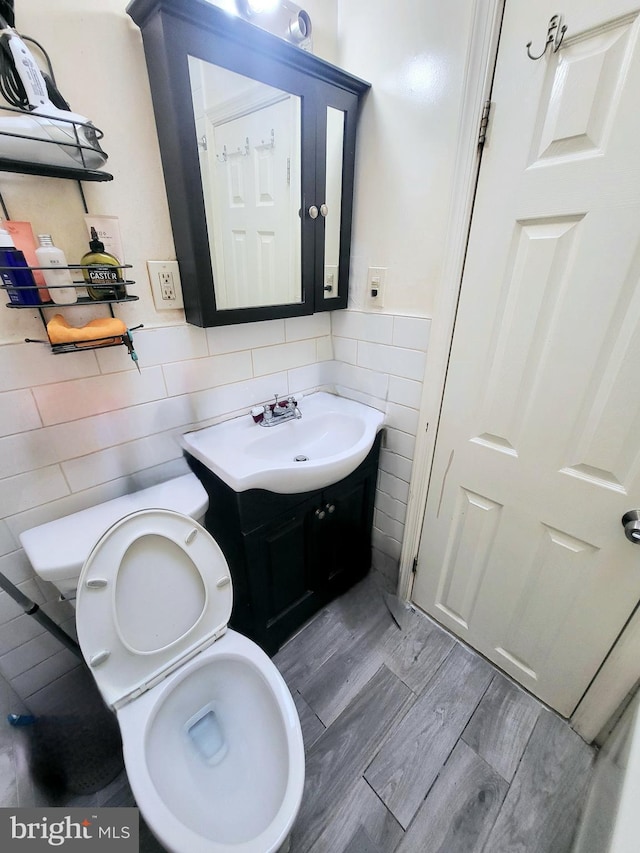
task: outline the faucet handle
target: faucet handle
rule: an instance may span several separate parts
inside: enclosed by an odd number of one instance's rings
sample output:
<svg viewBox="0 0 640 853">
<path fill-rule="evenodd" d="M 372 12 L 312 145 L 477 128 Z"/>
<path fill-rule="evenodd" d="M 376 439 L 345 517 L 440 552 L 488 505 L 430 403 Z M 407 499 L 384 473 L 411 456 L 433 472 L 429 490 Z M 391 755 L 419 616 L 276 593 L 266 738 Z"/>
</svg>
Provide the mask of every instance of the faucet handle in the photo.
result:
<svg viewBox="0 0 640 853">
<path fill-rule="evenodd" d="M 264 417 L 264 420 L 271 420 L 273 417 L 273 411 L 270 405 L 268 404 L 267 403 L 264 407 L 263 413 Z"/>
</svg>

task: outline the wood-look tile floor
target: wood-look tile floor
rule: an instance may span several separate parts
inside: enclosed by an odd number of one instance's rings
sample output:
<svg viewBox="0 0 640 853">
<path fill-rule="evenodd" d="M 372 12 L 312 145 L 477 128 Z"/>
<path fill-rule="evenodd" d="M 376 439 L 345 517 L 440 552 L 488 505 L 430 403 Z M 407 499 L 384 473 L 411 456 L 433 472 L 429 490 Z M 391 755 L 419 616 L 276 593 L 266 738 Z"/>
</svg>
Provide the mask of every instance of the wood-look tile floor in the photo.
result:
<svg viewBox="0 0 640 853">
<path fill-rule="evenodd" d="M 405 611 L 400 629 L 389 612 L 376 575 L 371 576 L 325 608 L 279 651 L 274 660 L 291 689 L 300 716 L 306 751 L 306 782 L 301 810 L 292 834 L 291 853 L 570 853 L 572 840 L 590 779 L 594 753 L 566 723 L 419 612 Z M 44 805 L 48 800 L 24 775 L 29 772 L 19 734 L 14 730 L 0 742 L 0 758 L 8 768 L 12 760 L 17 783 L 4 786 L 2 805 Z M 134 805 L 124 773 L 89 801 L 95 805 Z M 142 822 L 141 853 L 159 853 L 163 850 Z M 75 798 L 66 804 L 90 804 L 87 798 Z"/>
</svg>

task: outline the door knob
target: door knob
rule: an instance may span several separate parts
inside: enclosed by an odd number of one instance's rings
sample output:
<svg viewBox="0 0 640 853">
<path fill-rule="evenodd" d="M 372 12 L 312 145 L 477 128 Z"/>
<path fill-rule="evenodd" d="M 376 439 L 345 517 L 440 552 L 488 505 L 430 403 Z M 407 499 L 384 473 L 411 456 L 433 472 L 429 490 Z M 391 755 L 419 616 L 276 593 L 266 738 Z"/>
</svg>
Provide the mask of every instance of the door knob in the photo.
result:
<svg viewBox="0 0 640 853">
<path fill-rule="evenodd" d="M 626 537 L 634 544 L 640 544 L 640 510 L 630 510 L 623 515 L 621 522 L 625 530 Z"/>
<path fill-rule="evenodd" d="M 328 214 L 328 207 L 326 203 L 322 203 L 320 207 L 320 214 L 325 218 Z"/>
<path fill-rule="evenodd" d="M 324 519 L 326 514 L 324 510 L 320 509 L 316 509 L 315 513 L 316 517 L 320 520 Z"/>
<path fill-rule="evenodd" d="M 313 205 L 309 207 L 308 212 L 309 217 L 314 220 L 318 217 L 319 213 L 318 207 L 314 205 Z"/>
</svg>

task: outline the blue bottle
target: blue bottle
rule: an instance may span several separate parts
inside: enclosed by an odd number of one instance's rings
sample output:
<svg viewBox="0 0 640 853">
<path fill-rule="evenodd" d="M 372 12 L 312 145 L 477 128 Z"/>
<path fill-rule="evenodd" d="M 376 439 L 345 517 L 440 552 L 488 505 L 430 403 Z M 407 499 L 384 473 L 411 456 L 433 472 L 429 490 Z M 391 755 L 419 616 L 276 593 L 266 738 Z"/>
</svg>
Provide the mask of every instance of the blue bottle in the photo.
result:
<svg viewBox="0 0 640 853">
<path fill-rule="evenodd" d="M 41 304 L 38 290 L 32 273 L 29 268 L 23 253 L 15 247 L 11 235 L 4 229 L 0 229 L 0 279 L 9 296 L 10 302 L 16 305 L 36 306 Z"/>
</svg>

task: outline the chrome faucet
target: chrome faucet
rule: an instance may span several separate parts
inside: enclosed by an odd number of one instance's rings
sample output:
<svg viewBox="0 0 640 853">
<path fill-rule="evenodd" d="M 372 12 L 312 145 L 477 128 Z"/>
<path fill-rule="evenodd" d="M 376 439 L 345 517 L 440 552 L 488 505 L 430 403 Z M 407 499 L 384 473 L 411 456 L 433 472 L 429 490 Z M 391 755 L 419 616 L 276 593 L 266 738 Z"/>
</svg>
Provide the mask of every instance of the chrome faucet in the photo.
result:
<svg viewBox="0 0 640 853">
<path fill-rule="evenodd" d="M 265 405 L 263 411 L 263 416 L 259 423 L 262 427 L 271 427 L 293 418 L 298 419 L 303 416 L 294 397 L 289 395 L 286 403 L 283 407 L 278 401 L 278 396 L 276 393 L 274 403 Z"/>
</svg>

